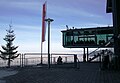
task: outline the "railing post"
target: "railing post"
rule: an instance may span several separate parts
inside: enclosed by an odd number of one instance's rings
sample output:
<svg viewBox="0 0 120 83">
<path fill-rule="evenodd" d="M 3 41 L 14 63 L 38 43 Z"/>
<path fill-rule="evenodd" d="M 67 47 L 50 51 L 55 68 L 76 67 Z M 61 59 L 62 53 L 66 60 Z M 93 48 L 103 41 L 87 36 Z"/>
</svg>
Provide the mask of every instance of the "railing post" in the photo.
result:
<svg viewBox="0 0 120 83">
<path fill-rule="evenodd" d="M 67 57 L 65 57 L 65 61 L 67 64 Z"/>
<path fill-rule="evenodd" d="M 53 61 L 55 65 L 56 62 L 56 57 L 53 57 Z"/>
<path fill-rule="evenodd" d="M 52 53 L 51 55 L 51 65 L 52 63 Z"/>
<path fill-rule="evenodd" d="M 99 60 L 100 68 L 101 70 L 101 55 L 100 53 Z"/>
<path fill-rule="evenodd" d="M 77 68 L 77 55 L 75 53 L 74 58 L 74 67 Z"/>
<path fill-rule="evenodd" d="M 89 56 L 88 51 L 89 53 L 88 49 L 87 47 L 87 63 L 89 59 Z"/>
<path fill-rule="evenodd" d="M 84 50 L 83 57 L 83 62 L 86 62 L 86 59 L 85 48 L 82 49 Z"/>
<path fill-rule="evenodd" d="M 21 53 L 20 55 L 20 68 L 21 66 Z"/>
<path fill-rule="evenodd" d="M 24 67 L 25 61 L 25 54 L 21 54 L 20 61 L 21 59 L 20 64 L 21 62 L 21 67 Z"/>
<path fill-rule="evenodd" d="M 25 67 L 25 59 L 26 61 L 25 56 L 27 54 L 23 54 L 24 56 L 24 63 L 23 61 L 24 65 Z"/>
<path fill-rule="evenodd" d="M 23 53 L 22 55 L 22 68 L 23 66 Z"/>
</svg>

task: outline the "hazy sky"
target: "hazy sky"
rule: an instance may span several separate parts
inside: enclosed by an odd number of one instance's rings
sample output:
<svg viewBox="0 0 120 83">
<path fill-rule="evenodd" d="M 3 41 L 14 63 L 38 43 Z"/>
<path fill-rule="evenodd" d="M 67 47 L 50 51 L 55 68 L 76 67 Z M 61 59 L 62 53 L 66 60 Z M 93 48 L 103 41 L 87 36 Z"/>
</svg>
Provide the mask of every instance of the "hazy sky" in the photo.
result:
<svg viewBox="0 0 120 83">
<path fill-rule="evenodd" d="M 47 6 L 47 17 L 55 19 L 53 20 L 55 21 L 51 23 L 51 52 L 64 52 L 68 53 L 68 51 L 73 52 L 80 52 L 80 49 L 75 49 L 63 48 L 62 45 L 62 37 L 61 30 L 65 30 L 67 28 L 64 26 L 68 25 L 71 29 L 71 27 L 79 28 L 94 27 L 98 27 L 112 25 L 112 15 L 110 14 L 106 14 L 106 1 L 108 0 L 47 0 Z M 14 45 L 18 45 L 19 46 L 18 51 L 21 52 L 40 52 L 41 46 L 41 27 L 42 21 L 41 23 L 42 17 L 42 6 L 45 1 L 46 0 L 1 0 L 0 1 L 0 45 L 4 45 L 7 43 L 2 39 L 5 37 L 6 31 L 9 27 L 9 25 L 12 19 L 13 30 L 14 29 L 16 36 L 16 38 L 14 42 Z M 46 33 L 46 40 L 43 45 L 44 50 L 42 51 L 47 52 L 47 30 Z M 1 46 L 0 48 L 1 50 Z"/>
</svg>

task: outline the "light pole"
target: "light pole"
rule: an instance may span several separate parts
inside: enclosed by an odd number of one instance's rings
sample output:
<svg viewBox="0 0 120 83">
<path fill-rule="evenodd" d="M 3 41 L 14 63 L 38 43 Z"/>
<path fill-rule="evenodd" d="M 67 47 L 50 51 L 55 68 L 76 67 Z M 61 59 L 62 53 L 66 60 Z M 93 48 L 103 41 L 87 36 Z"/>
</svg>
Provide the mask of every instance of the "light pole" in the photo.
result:
<svg viewBox="0 0 120 83">
<path fill-rule="evenodd" d="M 55 20 L 49 18 L 44 20 L 47 22 L 48 22 L 48 68 L 50 68 L 50 23 Z"/>
</svg>

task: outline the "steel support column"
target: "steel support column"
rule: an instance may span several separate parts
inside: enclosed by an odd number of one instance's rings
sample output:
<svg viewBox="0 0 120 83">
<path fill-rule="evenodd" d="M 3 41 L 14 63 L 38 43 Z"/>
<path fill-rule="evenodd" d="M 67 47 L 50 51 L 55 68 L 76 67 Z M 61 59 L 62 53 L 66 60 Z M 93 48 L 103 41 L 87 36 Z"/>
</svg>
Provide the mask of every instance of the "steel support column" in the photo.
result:
<svg viewBox="0 0 120 83">
<path fill-rule="evenodd" d="M 115 63 L 117 69 L 119 67 L 120 57 L 120 39 L 118 37 L 120 33 L 120 0 L 112 0 L 112 6 L 113 20 L 114 34 L 114 50 L 116 61 L 115 59 L 116 63 L 116 65 Z"/>
</svg>

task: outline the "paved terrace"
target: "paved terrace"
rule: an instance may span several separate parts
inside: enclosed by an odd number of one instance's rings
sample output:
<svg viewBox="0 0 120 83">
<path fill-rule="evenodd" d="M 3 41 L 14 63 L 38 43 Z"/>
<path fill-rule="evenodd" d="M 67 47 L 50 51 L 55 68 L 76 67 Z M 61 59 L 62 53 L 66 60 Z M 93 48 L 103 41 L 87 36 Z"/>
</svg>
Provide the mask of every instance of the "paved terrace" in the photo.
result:
<svg viewBox="0 0 120 83">
<path fill-rule="evenodd" d="M 10 76 L 4 78 L 5 81 L 6 79 L 6 83 L 120 83 L 120 72 L 116 71 L 107 71 L 109 70 L 104 71 L 100 71 L 99 66 L 99 64 L 97 63 L 80 63 L 80 69 L 76 69 L 72 68 L 72 65 L 66 66 L 62 65 L 64 66 L 54 66 L 50 69 L 49 69 L 45 67 L 31 67 L 20 69 L 18 69 L 19 72 L 17 74 Z"/>
</svg>

